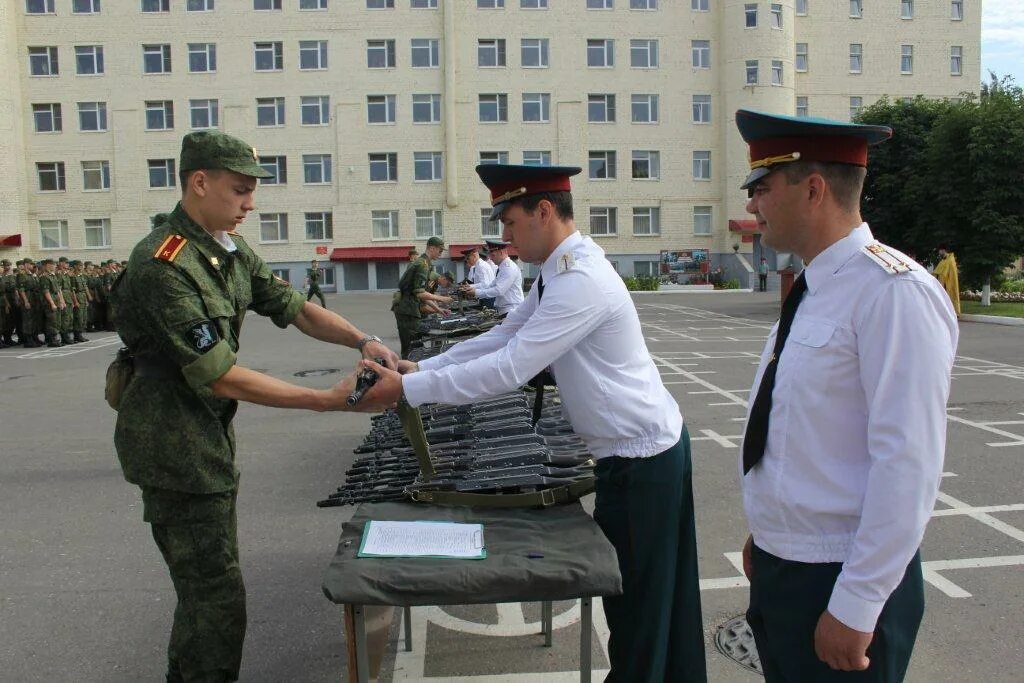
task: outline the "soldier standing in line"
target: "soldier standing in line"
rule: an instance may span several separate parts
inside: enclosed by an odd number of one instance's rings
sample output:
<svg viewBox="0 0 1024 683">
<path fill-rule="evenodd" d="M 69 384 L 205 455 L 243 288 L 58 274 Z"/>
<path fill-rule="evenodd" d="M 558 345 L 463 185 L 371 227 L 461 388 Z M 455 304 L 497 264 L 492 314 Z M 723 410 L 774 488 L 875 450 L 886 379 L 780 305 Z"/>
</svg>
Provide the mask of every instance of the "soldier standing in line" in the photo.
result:
<svg viewBox="0 0 1024 683">
<path fill-rule="evenodd" d="M 31 258 L 25 257 L 21 263 L 21 268 L 16 280 L 16 291 L 21 300 L 22 320 L 22 326 L 19 335 L 25 348 L 36 348 L 42 345 L 37 335 L 41 326 L 39 317 L 41 307 L 39 303 L 38 294 L 39 283 L 34 274 L 35 265 Z"/>
<path fill-rule="evenodd" d="M 58 260 L 57 278 L 60 285 L 65 304 L 60 317 L 60 332 L 62 344 L 69 345 L 76 343 L 72 336 L 73 320 L 78 303 L 73 286 L 73 282 L 68 265 L 69 261 L 67 257 L 61 256 Z"/>
<path fill-rule="evenodd" d="M 395 316 L 401 347 L 401 358 L 407 358 L 413 341 L 418 333 L 419 322 L 421 317 L 420 306 L 422 302 L 431 302 L 450 303 L 453 298 L 429 293 L 427 289 L 433 269 L 432 262 L 440 257 L 444 250 L 444 240 L 435 236 L 428 239 L 424 253 L 410 263 L 400 280 L 398 290 L 394 295 L 391 309 Z"/>
<path fill-rule="evenodd" d="M 8 273 L 10 269 L 10 260 L 4 259 L 0 261 L 0 348 L 5 348 L 14 343 L 8 339 L 9 323 L 13 316 L 12 307 L 8 295 Z"/>
<path fill-rule="evenodd" d="M 89 341 L 83 334 L 88 323 L 90 304 L 90 297 L 87 281 L 82 262 L 74 259 L 70 264 L 72 268 L 71 276 L 73 281 L 73 293 L 77 300 L 77 307 L 74 311 L 72 330 L 75 344 Z"/>
<path fill-rule="evenodd" d="M 322 307 L 326 308 L 324 297 L 319 285 L 323 275 L 316 259 L 312 259 L 310 268 L 307 273 L 306 283 L 307 289 L 306 301 L 310 301 L 314 295 L 319 299 Z"/>
<path fill-rule="evenodd" d="M 113 284 L 117 277 L 117 264 L 112 260 L 108 260 L 105 265 L 104 272 L 102 279 L 102 285 L 106 301 L 105 314 L 105 329 L 108 331 L 116 331 L 116 311 L 114 307 L 111 303 L 111 293 Z"/>
<path fill-rule="evenodd" d="M 45 259 L 39 263 L 43 268 L 43 273 L 38 279 L 40 291 L 43 300 L 44 330 L 47 347 L 58 348 L 65 344 L 59 336 L 62 312 L 66 307 L 59 277 L 56 272 L 54 261 L 50 259 Z"/>
</svg>

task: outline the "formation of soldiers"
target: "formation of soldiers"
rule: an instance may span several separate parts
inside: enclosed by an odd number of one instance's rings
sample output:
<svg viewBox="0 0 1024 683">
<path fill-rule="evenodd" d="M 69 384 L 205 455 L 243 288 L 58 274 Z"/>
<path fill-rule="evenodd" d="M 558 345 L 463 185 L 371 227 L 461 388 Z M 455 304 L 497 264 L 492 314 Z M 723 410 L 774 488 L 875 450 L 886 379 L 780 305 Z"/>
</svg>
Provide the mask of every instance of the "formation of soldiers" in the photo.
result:
<svg viewBox="0 0 1024 683">
<path fill-rule="evenodd" d="M 19 259 L 13 266 L 8 259 L 0 260 L 0 348 L 20 345 L 26 348 L 37 348 L 44 345 L 53 348 L 89 341 L 83 334 L 90 331 L 114 331 L 113 317 L 108 305 L 110 288 L 124 265 L 113 260 L 97 263 L 69 259 L 63 256 L 56 259 L 46 258 L 37 263 L 30 258 Z"/>
</svg>

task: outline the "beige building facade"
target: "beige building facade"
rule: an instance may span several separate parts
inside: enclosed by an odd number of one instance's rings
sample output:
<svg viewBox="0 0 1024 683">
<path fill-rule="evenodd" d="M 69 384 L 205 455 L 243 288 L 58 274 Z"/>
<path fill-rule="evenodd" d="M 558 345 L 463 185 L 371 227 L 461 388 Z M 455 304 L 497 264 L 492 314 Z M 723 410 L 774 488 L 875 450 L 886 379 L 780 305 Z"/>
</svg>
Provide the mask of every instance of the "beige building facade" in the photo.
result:
<svg viewBox="0 0 1024 683">
<path fill-rule="evenodd" d="M 598 241 L 623 275 L 657 272 L 664 251 L 705 252 L 715 262 L 732 256 L 734 243 L 749 260 L 760 255 L 757 235 L 750 234 L 739 185 L 746 172 L 746 148 L 732 124 L 736 108 L 844 119 L 881 97 L 957 97 L 980 88 L 980 0 L 437 0 L 6 0 L 0 4 L 0 153 L 6 161 L 0 188 L 0 256 L 59 254 L 90 260 L 125 259 L 156 213 L 170 210 L 179 197 L 176 162 L 182 134 L 213 126 L 251 142 L 275 177 L 257 190 L 257 208 L 240 230 L 279 274 L 301 287 L 309 259 L 319 257 L 329 289 L 393 289 L 412 249 L 437 233 L 452 245 L 478 244 L 501 229 L 481 218 L 489 197 L 472 169 L 489 161 L 578 165 L 585 170 L 574 181 L 576 224 Z"/>
</svg>

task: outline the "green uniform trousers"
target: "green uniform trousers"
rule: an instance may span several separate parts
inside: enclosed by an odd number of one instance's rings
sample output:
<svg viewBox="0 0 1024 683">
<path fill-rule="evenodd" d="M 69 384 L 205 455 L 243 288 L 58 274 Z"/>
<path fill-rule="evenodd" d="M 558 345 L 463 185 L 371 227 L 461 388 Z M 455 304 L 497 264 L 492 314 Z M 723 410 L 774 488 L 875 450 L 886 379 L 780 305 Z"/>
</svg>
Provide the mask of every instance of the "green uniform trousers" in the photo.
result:
<svg viewBox="0 0 1024 683">
<path fill-rule="evenodd" d="M 69 292 L 64 293 L 66 305 L 64 310 L 60 312 L 60 332 L 63 334 L 68 334 L 72 331 L 74 311 L 71 297 Z"/>
<path fill-rule="evenodd" d="M 623 595 L 602 599 L 610 632 L 609 655 L 611 668 L 606 681 L 637 683 L 670 682 L 677 683 L 703 682 L 707 680 L 699 588 L 689 435 L 685 427 L 678 443 L 662 453 L 646 458 L 607 457 L 599 459 L 595 468 L 596 496 L 594 518 L 616 550 L 623 581 Z"/>
<path fill-rule="evenodd" d="M 766 681 L 770 683 L 788 682 L 799 683 L 835 682 L 840 683 L 897 683 L 904 679 L 924 609 L 923 583 L 919 551 L 912 559 L 901 582 L 887 601 L 878 620 L 873 640 L 866 653 L 871 663 L 867 670 L 854 672 L 836 671 L 817 658 L 814 648 L 814 631 L 821 615 L 826 609 L 843 563 L 805 563 L 781 559 L 755 546 L 752 550 L 753 573 L 747 619 L 754 635 Z"/>
<path fill-rule="evenodd" d="M 53 309 L 49 304 L 44 301 L 43 305 L 44 323 L 43 331 L 48 337 L 60 335 L 61 330 L 61 322 L 63 313 L 59 308 Z"/>
<path fill-rule="evenodd" d="M 143 487 L 144 519 L 151 524 L 153 536 L 167 565 L 178 598 L 168 650 L 168 682 L 219 682 L 238 680 L 246 626 L 245 591 L 239 564 L 236 511 L 236 491 L 217 494 L 200 495 Z"/>
<path fill-rule="evenodd" d="M 310 301 L 315 295 L 319 300 L 322 307 L 326 308 L 325 300 L 322 292 L 318 286 L 311 286 L 307 293 L 306 301 Z"/>
<path fill-rule="evenodd" d="M 402 359 L 408 359 L 408 354 L 412 347 L 412 342 L 419 337 L 419 330 L 420 318 L 418 317 L 395 313 L 396 323 L 401 347 L 400 354 Z"/>
<path fill-rule="evenodd" d="M 22 309 L 20 334 L 23 336 L 31 336 L 37 334 L 41 328 L 37 325 L 38 319 L 37 313 L 41 312 L 38 303 L 30 298 L 30 308 L 26 309 Z"/>
<path fill-rule="evenodd" d="M 88 303 L 80 303 L 79 307 L 73 310 L 72 331 L 79 334 L 85 331 L 89 318 L 89 307 Z"/>
</svg>

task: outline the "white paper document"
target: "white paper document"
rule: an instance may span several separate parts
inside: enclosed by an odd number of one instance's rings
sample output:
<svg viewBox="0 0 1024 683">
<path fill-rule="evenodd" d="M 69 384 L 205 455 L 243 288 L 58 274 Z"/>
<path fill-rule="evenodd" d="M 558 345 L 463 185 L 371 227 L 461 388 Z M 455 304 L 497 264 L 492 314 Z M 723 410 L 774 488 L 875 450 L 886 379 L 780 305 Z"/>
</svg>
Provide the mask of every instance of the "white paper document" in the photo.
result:
<svg viewBox="0 0 1024 683">
<path fill-rule="evenodd" d="M 401 557 L 479 559 L 487 558 L 483 539 L 483 524 L 473 524 L 423 521 L 374 521 L 365 524 L 358 557 Z"/>
</svg>

